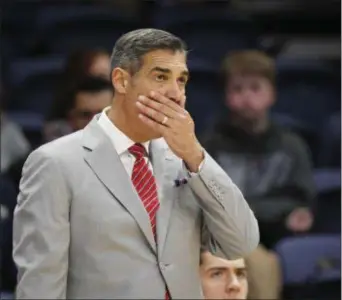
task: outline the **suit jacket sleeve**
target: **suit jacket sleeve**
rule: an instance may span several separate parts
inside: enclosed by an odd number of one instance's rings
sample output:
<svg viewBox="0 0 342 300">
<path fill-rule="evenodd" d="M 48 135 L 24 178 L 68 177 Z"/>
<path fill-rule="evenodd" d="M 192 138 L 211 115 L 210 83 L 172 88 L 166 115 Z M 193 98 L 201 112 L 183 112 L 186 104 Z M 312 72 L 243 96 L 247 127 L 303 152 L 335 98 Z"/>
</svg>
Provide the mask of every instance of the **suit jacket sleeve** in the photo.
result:
<svg viewBox="0 0 342 300">
<path fill-rule="evenodd" d="M 249 206 L 240 191 L 230 178 L 210 156 L 207 152 L 205 156 L 204 162 L 198 174 L 190 177 L 189 184 L 196 195 L 203 212 L 203 217 L 205 232 L 202 233 L 202 244 L 206 243 L 205 248 L 209 247 L 212 252 L 223 258 L 234 259 L 246 256 L 256 248 L 259 242 L 259 230 L 257 221 Z"/>
<path fill-rule="evenodd" d="M 60 165 L 40 148 L 30 155 L 24 165 L 22 178 L 20 184 L 20 190 L 14 215 L 13 240 L 13 255 L 18 271 L 18 279 L 16 295 L 16 299 L 66 299 L 69 241 L 70 237 L 69 226 L 69 192 L 64 178 L 61 173 Z"/>
</svg>

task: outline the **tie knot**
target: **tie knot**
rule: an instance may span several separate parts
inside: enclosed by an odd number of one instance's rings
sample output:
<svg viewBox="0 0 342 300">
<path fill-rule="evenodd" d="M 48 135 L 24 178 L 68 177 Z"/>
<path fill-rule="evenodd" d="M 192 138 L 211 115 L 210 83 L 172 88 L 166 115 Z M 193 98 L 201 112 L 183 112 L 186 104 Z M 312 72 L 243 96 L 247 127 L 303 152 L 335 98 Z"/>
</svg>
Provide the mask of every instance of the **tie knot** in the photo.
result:
<svg viewBox="0 0 342 300">
<path fill-rule="evenodd" d="M 132 146 L 128 148 L 129 152 L 135 156 L 137 160 L 138 159 L 139 159 L 145 156 L 146 152 L 144 146 L 141 144 L 137 143 Z"/>
</svg>

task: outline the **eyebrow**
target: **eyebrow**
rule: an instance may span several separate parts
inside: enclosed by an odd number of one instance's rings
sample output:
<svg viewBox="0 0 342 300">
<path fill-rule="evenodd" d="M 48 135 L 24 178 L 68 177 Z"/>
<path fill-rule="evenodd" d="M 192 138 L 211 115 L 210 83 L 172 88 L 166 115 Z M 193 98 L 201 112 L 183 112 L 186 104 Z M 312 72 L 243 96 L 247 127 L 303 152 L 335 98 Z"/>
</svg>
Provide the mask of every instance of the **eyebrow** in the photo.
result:
<svg viewBox="0 0 342 300">
<path fill-rule="evenodd" d="M 167 68 L 157 67 L 153 67 L 155 68 L 151 69 L 150 73 L 155 72 L 155 71 L 164 73 L 169 74 L 171 73 L 171 70 Z M 189 77 L 189 71 L 185 70 L 183 71 L 182 71 L 181 75 Z"/>
<path fill-rule="evenodd" d="M 212 266 L 214 267 L 210 267 L 207 271 L 209 271 L 207 272 L 215 270 L 216 271 L 226 271 L 226 270 L 230 268 L 228 267 L 218 267 Z M 247 268 L 244 266 L 240 266 L 242 267 L 236 267 L 232 268 L 235 270 L 242 271 L 247 271 Z"/>
</svg>

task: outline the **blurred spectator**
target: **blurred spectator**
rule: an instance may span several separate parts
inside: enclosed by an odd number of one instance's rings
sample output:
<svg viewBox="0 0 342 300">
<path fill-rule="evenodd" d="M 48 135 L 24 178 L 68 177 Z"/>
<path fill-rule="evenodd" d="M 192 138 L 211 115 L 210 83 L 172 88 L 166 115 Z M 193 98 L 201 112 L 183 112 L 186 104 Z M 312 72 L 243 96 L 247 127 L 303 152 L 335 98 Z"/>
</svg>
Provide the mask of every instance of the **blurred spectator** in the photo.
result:
<svg viewBox="0 0 342 300">
<path fill-rule="evenodd" d="M 1 132 L 1 173 L 5 172 L 9 167 L 13 163 L 17 160 L 21 158 L 26 156 L 30 150 L 30 145 L 23 133 L 20 127 L 9 119 L 4 112 L 0 112 Z"/>
<path fill-rule="evenodd" d="M 78 51 L 71 53 L 67 60 L 67 61 L 64 73 L 62 77 L 62 85 L 68 85 L 87 75 L 96 76 L 102 77 L 109 80 L 110 72 L 110 54 L 106 50 L 98 49 L 93 50 Z"/>
<path fill-rule="evenodd" d="M 71 53 L 67 59 L 66 65 L 64 71 L 61 75 L 61 79 L 58 85 L 56 96 L 56 100 L 51 110 L 51 114 L 48 119 L 62 118 L 64 113 L 64 103 L 69 100 L 64 98 L 74 89 L 85 76 L 101 77 L 105 79 L 109 80 L 110 76 L 110 54 L 106 50 L 98 49 L 93 49 L 95 50 L 78 51 Z"/>
<path fill-rule="evenodd" d="M 1 245 L 1 259 L 0 272 L 1 284 L 0 291 L 13 292 L 15 288 L 16 282 L 16 269 L 12 257 L 12 246 L 13 214 L 14 208 L 16 204 L 16 198 L 17 194 L 14 186 L 5 176 L 1 175 L 0 178 L 0 189 L 1 199 L 0 203 L 1 223 L 1 233 L 0 237 Z"/>
<path fill-rule="evenodd" d="M 73 132 L 84 128 L 95 114 L 99 113 L 107 106 L 109 106 L 113 97 L 113 89 L 111 84 L 108 80 L 97 77 L 86 77 L 81 81 L 80 81 L 73 91 L 64 99 L 64 105 L 60 104 L 58 115 L 51 121 L 47 123 L 44 129 L 44 140 L 47 142 Z"/>
<path fill-rule="evenodd" d="M 6 110 L 8 98 L 4 89 L 2 82 L 0 82 L 0 96 L 1 100 L 0 107 L 0 119 L 1 131 L 0 135 L 1 147 L 1 173 L 5 172 L 13 162 L 23 157 L 26 157 L 30 150 L 30 143 L 26 138 L 21 128 L 9 118 L 6 114 Z"/>
<path fill-rule="evenodd" d="M 262 244 L 271 249 L 275 243 L 282 238 L 295 233 L 308 231 L 311 227 L 312 221 L 311 207 L 315 194 L 309 151 L 304 143 L 298 136 L 275 125 L 269 118 L 269 111 L 276 99 L 274 61 L 264 53 L 252 50 L 233 53 L 227 57 L 223 64 L 226 96 L 225 102 L 228 112 L 215 124 L 213 132 L 209 132 L 203 141 L 203 145 L 213 157 L 217 160 L 243 192 L 248 202 L 258 218 Z M 259 248 L 258 258 L 265 256 L 264 268 L 276 268 L 266 264 L 266 259 L 274 265 L 274 260 L 265 248 Z"/>
<path fill-rule="evenodd" d="M 262 225 L 266 225 L 261 234 L 262 241 L 267 247 L 271 247 L 281 238 L 293 232 L 307 231 L 311 224 L 311 217 L 307 208 L 311 207 L 315 194 L 309 151 L 304 143 L 298 136 L 275 125 L 269 118 L 269 109 L 275 101 L 275 69 L 273 60 L 264 53 L 257 51 L 243 51 L 231 55 L 225 60 L 223 69 L 226 80 L 226 98 L 225 103 L 229 112 L 220 119 L 216 125 L 214 132 L 210 132 L 204 140 L 204 145 L 229 173 L 233 180 L 243 192 Z M 270 224 L 275 225 L 269 229 Z"/>
<path fill-rule="evenodd" d="M 44 128 L 44 142 L 48 142 L 81 129 L 85 127 L 94 115 L 102 111 L 105 107 L 110 105 L 113 97 L 113 87 L 109 81 L 99 77 L 93 77 L 89 76 L 79 81 L 78 85 L 74 89 L 65 99 L 64 103 L 60 103 L 60 107 L 58 113 L 58 118 L 54 119 L 46 124 Z M 8 168 L 6 174 L 15 184 L 16 188 L 18 188 L 23 166 L 28 154 L 16 161 Z"/>
</svg>

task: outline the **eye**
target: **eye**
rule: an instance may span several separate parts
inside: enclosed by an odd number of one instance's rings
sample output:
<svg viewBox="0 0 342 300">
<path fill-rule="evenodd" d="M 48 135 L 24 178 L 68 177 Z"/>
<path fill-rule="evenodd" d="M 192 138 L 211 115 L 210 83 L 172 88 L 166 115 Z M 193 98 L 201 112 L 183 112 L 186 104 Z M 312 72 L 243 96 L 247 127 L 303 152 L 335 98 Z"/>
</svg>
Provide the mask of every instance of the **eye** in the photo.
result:
<svg viewBox="0 0 342 300">
<path fill-rule="evenodd" d="M 158 74 L 159 75 L 156 75 L 155 79 L 157 80 L 155 81 L 161 82 L 167 80 L 167 76 L 163 74 Z"/>
<path fill-rule="evenodd" d="M 218 278 L 222 276 L 223 275 L 223 271 L 219 270 L 215 271 L 211 273 L 211 278 Z"/>
<path fill-rule="evenodd" d="M 260 84 L 256 83 L 253 83 L 251 87 L 251 88 L 254 92 L 258 92 L 259 91 L 261 87 L 260 88 Z"/>
<path fill-rule="evenodd" d="M 242 86 L 240 85 L 234 85 L 232 89 L 233 92 L 237 93 L 241 93 L 242 91 Z"/>
<path fill-rule="evenodd" d="M 245 270 L 237 270 L 236 273 L 237 276 L 241 278 L 245 278 L 246 276 L 247 275 Z"/>
<path fill-rule="evenodd" d="M 188 79 L 185 77 L 181 77 L 180 79 L 179 77 L 179 82 L 184 85 L 187 83 Z"/>
</svg>

